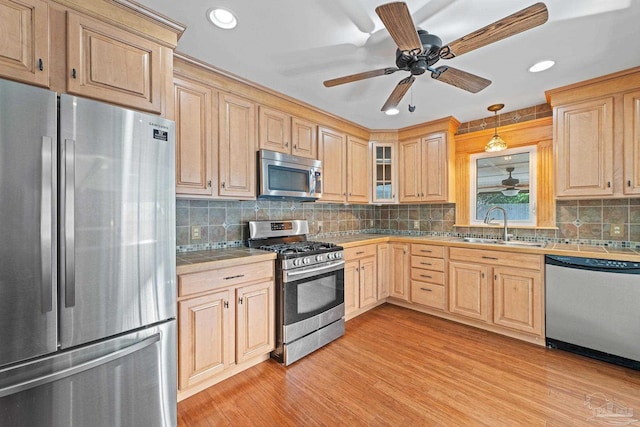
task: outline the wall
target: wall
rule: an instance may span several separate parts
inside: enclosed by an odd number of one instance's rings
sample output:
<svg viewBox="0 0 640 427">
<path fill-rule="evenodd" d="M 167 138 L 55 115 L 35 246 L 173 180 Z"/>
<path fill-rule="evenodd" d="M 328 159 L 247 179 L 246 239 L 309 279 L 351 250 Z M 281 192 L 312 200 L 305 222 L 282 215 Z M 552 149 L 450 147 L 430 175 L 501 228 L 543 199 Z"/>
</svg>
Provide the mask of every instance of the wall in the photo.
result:
<svg viewBox="0 0 640 427">
<path fill-rule="evenodd" d="M 469 236 L 498 236 L 501 229 L 477 227 L 454 227 L 455 204 L 415 205 L 350 205 L 269 201 L 213 201 L 178 199 L 176 221 L 177 251 L 187 251 L 243 245 L 248 236 L 248 220 L 261 220 L 307 219 L 310 223 L 310 230 L 313 237 L 366 232 L 389 232 L 446 235 L 451 234 Z M 557 201 L 557 229 L 510 229 L 516 238 L 527 240 L 545 240 L 563 242 L 640 247 L 640 198 L 632 199 Z M 624 224 L 624 234 L 620 237 L 609 237 L 611 223 Z M 201 239 L 192 240 L 190 234 L 191 226 L 200 226 L 202 232 Z"/>
</svg>

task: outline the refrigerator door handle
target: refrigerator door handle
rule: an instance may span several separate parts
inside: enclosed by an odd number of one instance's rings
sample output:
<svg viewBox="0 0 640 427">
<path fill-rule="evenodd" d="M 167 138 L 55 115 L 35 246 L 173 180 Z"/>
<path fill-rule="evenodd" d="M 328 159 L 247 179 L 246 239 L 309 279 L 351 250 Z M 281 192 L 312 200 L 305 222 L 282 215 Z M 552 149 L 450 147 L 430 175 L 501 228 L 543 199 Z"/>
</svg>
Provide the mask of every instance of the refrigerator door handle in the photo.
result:
<svg viewBox="0 0 640 427">
<path fill-rule="evenodd" d="M 65 168 L 64 173 L 64 183 L 62 188 L 64 189 L 64 233 L 63 237 L 64 241 L 64 270 L 65 307 L 71 307 L 75 306 L 75 259 L 74 224 L 75 220 L 74 216 L 75 210 L 75 141 L 70 139 L 65 139 L 63 154 Z"/>
<path fill-rule="evenodd" d="M 158 332 L 132 345 L 119 350 L 74 366 L 52 373 L 34 378 L 2 388 L 0 388 L 0 398 L 4 397 L 69 377 L 126 356 L 141 350 L 160 341 L 162 335 Z"/>
<path fill-rule="evenodd" d="M 42 309 L 43 313 L 49 312 L 53 310 L 53 288 L 54 284 L 52 278 L 52 255 L 53 257 L 52 247 L 53 201 L 53 188 L 55 180 L 55 171 L 53 165 L 53 138 L 48 136 L 42 136 L 41 159 L 42 162 L 41 169 L 40 235 L 41 265 Z"/>
</svg>

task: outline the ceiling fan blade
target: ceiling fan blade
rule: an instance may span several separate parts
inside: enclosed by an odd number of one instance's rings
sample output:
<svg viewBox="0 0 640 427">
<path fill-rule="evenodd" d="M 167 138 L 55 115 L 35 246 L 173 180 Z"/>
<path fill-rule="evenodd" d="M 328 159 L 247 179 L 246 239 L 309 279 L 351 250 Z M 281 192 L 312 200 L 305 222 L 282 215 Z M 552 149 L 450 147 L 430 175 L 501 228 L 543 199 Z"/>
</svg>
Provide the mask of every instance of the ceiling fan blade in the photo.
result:
<svg viewBox="0 0 640 427">
<path fill-rule="evenodd" d="M 323 83 L 325 87 L 331 87 L 343 84 L 361 80 L 382 75 L 392 74 L 400 69 L 397 68 L 389 67 L 386 68 L 364 72 L 345 76 L 325 81 Z"/>
<path fill-rule="evenodd" d="M 415 81 L 415 77 L 412 75 L 400 81 L 391 94 L 383 106 L 381 111 L 386 111 L 397 106 L 400 102 L 414 81 Z"/>
<path fill-rule="evenodd" d="M 397 45 L 400 51 L 404 51 L 418 53 L 422 50 L 422 44 L 419 37 L 414 23 L 406 3 L 402 2 L 394 2 L 378 6 L 375 10 L 378 15 L 391 36 Z"/>
<path fill-rule="evenodd" d="M 540 25 L 546 22 L 548 18 L 548 12 L 545 4 L 540 2 L 517 12 L 482 28 L 452 42 L 441 50 L 443 58 L 449 58 L 460 55 L 525 31 Z"/>
<path fill-rule="evenodd" d="M 490 80 L 481 77 L 449 66 L 440 66 L 431 74 L 432 78 L 457 87 L 472 93 L 476 93 L 482 90 L 491 84 Z"/>
</svg>

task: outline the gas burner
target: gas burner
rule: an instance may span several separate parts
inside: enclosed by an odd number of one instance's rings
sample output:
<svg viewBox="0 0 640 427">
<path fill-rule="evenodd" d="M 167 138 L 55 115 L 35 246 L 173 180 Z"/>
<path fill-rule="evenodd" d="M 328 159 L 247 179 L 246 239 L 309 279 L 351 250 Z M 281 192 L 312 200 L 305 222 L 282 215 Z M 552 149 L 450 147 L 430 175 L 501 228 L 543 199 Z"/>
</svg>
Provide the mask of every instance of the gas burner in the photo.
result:
<svg viewBox="0 0 640 427">
<path fill-rule="evenodd" d="M 336 247 L 336 245 L 332 243 L 309 241 L 301 242 L 285 243 L 270 245 L 263 245 L 258 247 L 258 249 L 274 252 L 284 255 L 307 254 L 313 252 L 317 252 L 328 251 Z"/>
</svg>

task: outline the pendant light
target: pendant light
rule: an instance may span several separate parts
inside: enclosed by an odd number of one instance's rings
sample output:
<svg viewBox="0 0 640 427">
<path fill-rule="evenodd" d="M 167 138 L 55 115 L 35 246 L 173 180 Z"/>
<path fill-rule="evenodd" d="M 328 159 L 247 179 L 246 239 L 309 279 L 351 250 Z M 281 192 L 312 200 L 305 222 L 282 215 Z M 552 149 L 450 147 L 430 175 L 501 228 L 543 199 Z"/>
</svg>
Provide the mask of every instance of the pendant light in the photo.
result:
<svg viewBox="0 0 640 427">
<path fill-rule="evenodd" d="M 485 149 L 486 152 L 493 152 L 505 150 L 507 146 L 506 142 L 497 134 L 498 121 L 497 116 L 497 112 L 503 108 L 505 104 L 493 104 L 487 108 L 489 111 L 494 112 L 495 121 L 495 125 L 494 134 L 490 141 L 486 144 Z"/>
</svg>

